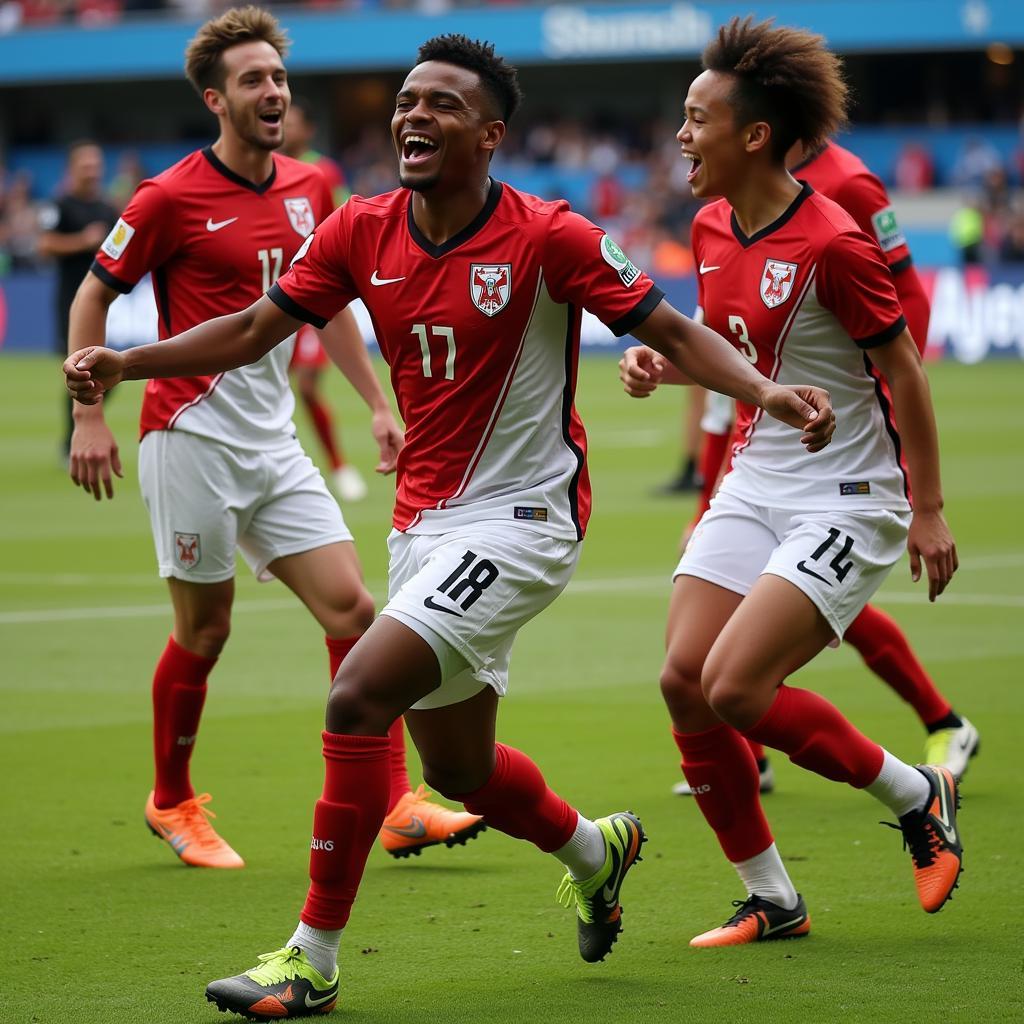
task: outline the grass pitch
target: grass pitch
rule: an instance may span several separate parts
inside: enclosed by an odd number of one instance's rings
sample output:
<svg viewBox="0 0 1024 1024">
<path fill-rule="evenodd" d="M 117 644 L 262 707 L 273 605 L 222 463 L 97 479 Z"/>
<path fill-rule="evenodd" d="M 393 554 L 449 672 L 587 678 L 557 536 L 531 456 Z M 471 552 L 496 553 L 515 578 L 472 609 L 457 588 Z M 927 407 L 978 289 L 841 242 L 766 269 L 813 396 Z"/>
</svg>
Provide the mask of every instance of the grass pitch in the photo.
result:
<svg viewBox="0 0 1024 1024">
<path fill-rule="evenodd" d="M 627 807 L 641 814 L 652 841 L 625 889 L 625 931 L 606 964 L 587 966 L 576 956 L 574 919 L 553 901 L 560 868 L 550 859 L 493 831 L 456 850 L 435 849 L 398 864 L 375 848 L 342 950 L 342 997 L 335 1018 L 365 1024 L 402 1021 L 505 1022 L 845 1021 L 858 1022 L 1006 1021 L 1022 1017 L 1022 931 L 1017 918 L 1023 836 L 1019 795 L 1024 544 L 1019 509 L 1024 494 L 1020 364 L 938 365 L 931 372 L 943 439 L 947 506 L 963 564 L 950 592 L 932 607 L 901 564 L 879 601 L 898 616 L 942 687 L 982 731 L 983 749 L 964 785 L 965 874 L 955 900 L 937 917 L 920 912 L 898 836 L 875 823 L 889 814 L 863 794 L 821 780 L 775 758 L 779 789 L 765 801 L 777 840 L 814 919 L 809 939 L 722 951 L 690 951 L 689 937 L 724 920 L 742 891 L 693 803 L 670 795 L 678 761 L 656 687 L 671 569 L 691 501 L 652 497 L 651 490 L 675 471 L 680 393 L 669 390 L 642 404 L 620 393 L 611 359 L 583 362 L 579 404 L 590 433 L 596 509 L 577 580 L 520 638 L 498 735 L 532 754 L 554 787 L 591 816 Z M 321 778 L 319 740 L 328 669 L 321 634 L 283 586 L 258 586 L 241 566 L 233 636 L 213 676 L 192 776 L 215 796 L 217 825 L 249 862 L 241 873 L 187 870 L 142 826 L 143 801 L 151 785 L 148 686 L 170 626 L 169 603 L 155 571 L 147 520 L 137 492 L 135 423 L 142 385 L 124 384 L 109 410 L 127 467 L 114 502 L 97 503 L 71 485 L 58 465 L 59 385 L 57 360 L 8 356 L 0 361 L 6 396 L 0 412 L 0 768 L 4 779 L 2 1021 L 38 1024 L 225 1020 L 202 997 L 206 980 L 241 971 L 289 936 L 305 890 L 309 821 Z M 799 679 L 829 695 L 867 733 L 910 760 L 918 757 L 924 733 L 911 712 L 845 649 L 823 654 Z M 372 591 L 382 597 L 391 482 L 376 480 L 368 501 L 347 509 Z M 367 419 L 336 376 L 330 390 L 345 412 L 345 442 L 358 465 L 372 466 Z"/>
</svg>

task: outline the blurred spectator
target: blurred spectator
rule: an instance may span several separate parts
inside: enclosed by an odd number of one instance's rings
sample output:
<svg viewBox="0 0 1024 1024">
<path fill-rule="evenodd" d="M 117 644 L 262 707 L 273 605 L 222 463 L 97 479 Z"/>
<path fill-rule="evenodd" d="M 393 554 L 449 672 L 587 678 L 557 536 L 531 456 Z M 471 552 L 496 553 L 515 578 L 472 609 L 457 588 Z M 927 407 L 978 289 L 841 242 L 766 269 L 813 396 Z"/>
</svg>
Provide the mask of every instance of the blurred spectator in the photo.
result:
<svg viewBox="0 0 1024 1024">
<path fill-rule="evenodd" d="M 912 192 L 926 191 L 935 185 L 935 171 L 934 162 L 928 149 L 920 143 L 908 142 L 899 153 L 894 170 L 894 181 L 897 189 Z"/>
<path fill-rule="evenodd" d="M 18 172 L 10 181 L 3 199 L 4 245 L 7 265 L 12 269 L 32 269 L 37 262 L 38 211 L 37 204 L 31 199 L 31 178 L 27 172 Z"/>
<path fill-rule="evenodd" d="M 118 212 L 122 211 L 139 185 L 147 176 L 137 151 L 127 150 L 120 155 L 115 175 L 110 184 L 108 191 L 110 201 Z"/>
<path fill-rule="evenodd" d="M 1000 259 L 1005 262 L 1024 263 L 1024 208 L 1019 207 L 1010 217 L 1006 232 L 1002 240 L 999 251 Z"/>
<path fill-rule="evenodd" d="M 976 188 L 981 187 L 990 172 L 1002 166 L 1000 155 L 991 144 L 979 137 L 970 137 L 965 141 L 964 148 L 957 159 L 953 172 L 953 183 L 961 187 Z"/>
<path fill-rule="evenodd" d="M 67 189 L 56 201 L 43 209 L 39 218 L 43 230 L 38 243 L 39 253 L 53 258 L 57 264 L 56 319 L 58 331 L 58 351 L 62 356 L 67 354 L 69 313 L 75 294 L 91 265 L 95 253 L 117 221 L 117 213 L 101 192 L 104 169 L 104 159 L 100 147 L 92 141 L 82 140 L 71 145 L 68 150 Z M 70 398 L 66 404 L 66 433 L 64 439 L 64 454 L 69 451 L 72 426 Z"/>
<path fill-rule="evenodd" d="M 984 218 L 980 203 L 976 200 L 970 200 L 953 215 L 950 226 L 950 238 L 959 253 L 964 264 L 969 265 L 981 263 L 983 255 L 984 230 Z"/>
</svg>

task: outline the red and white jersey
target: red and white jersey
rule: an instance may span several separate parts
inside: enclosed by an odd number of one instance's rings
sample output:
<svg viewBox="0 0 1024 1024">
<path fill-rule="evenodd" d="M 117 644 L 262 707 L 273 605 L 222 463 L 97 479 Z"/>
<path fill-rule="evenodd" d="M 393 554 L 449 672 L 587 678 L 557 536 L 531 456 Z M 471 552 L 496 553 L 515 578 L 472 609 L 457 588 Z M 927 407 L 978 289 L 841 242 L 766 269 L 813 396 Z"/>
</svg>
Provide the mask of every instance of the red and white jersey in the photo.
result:
<svg viewBox="0 0 1024 1024">
<path fill-rule="evenodd" d="M 886 395 L 874 377 L 866 350 L 895 339 L 906 327 L 891 275 L 877 246 L 842 208 L 806 185 L 781 217 L 749 238 L 743 234 L 728 203 L 721 199 L 702 208 L 694 220 L 691 239 L 699 270 L 699 300 L 706 324 L 730 341 L 761 373 L 782 384 L 813 384 L 829 390 L 838 423 L 831 444 L 818 454 L 806 453 L 796 431 L 747 404 L 739 403 L 732 466 L 721 487 L 753 504 L 776 508 L 811 510 L 883 508 L 902 511 L 909 508 L 899 440 Z"/>
<path fill-rule="evenodd" d="M 602 230 L 571 211 L 565 201 L 545 202 L 492 180 L 485 205 L 473 222 L 443 245 L 433 245 L 414 224 L 411 193 L 402 189 L 371 199 L 355 197 L 326 220 L 270 294 L 287 313 L 320 327 L 357 296 L 367 305 L 406 426 L 406 444 L 399 458 L 394 526 L 402 532 L 437 534 L 480 520 L 517 521 L 558 538 L 582 539 L 592 501 L 585 461 L 586 437 L 574 405 L 582 308 L 592 311 L 620 336 L 639 325 L 661 301 L 662 294 Z"/>
<path fill-rule="evenodd" d="M 208 148 L 193 153 L 155 178 L 143 181 L 95 258 L 91 270 L 109 286 L 125 294 L 150 271 L 159 315 L 158 335 L 161 341 L 217 316 L 235 312 L 252 304 L 271 286 L 315 227 L 334 207 L 323 173 L 309 164 L 274 154 L 274 172 L 259 186 L 235 174 Z M 293 434 L 294 398 L 287 380 L 293 343 L 283 343 L 254 364 L 214 376 L 156 379 L 147 382 L 141 414 L 141 433 L 163 429 L 183 430 L 242 448 L 264 448 L 285 444 Z"/>
<path fill-rule="evenodd" d="M 912 260 L 909 248 L 884 185 L 854 153 L 831 141 L 789 172 L 796 178 L 807 183 L 817 192 L 836 202 L 851 215 L 860 229 L 877 241 L 893 274 L 897 274 L 911 265 Z"/>
</svg>

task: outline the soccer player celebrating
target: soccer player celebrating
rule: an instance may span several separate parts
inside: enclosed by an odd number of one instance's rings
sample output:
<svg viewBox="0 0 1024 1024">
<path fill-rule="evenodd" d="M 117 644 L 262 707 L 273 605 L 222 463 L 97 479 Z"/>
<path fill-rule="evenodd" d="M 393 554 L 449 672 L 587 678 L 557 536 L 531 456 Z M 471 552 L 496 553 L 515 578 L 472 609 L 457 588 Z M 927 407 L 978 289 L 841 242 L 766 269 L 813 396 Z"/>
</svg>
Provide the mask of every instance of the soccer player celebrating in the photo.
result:
<svg viewBox="0 0 1024 1024">
<path fill-rule="evenodd" d="M 855 155 L 831 140 L 811 151 L 798 140 L 787 155 L 789 171 L 844 208 L 864 232 L 876 239 L 886 258 L 910 333 L 922 355 L 926 346 L 930 313 L 929 303 L 883 183 Z M 946 766 L 959 781 L 981 745 L 976 726 L 956 712 L 931 678 L 896 621 L 875 606 L 868 603 L 849 626 L 843 638 L 856 649 L 868 667 L 914 709 L 927 732 L 923 762 Z M 686 535 L 692 532 L 707 509 L 722 472 L 727 471 L 732 455 L 729 444 L 734 420 L 734 403 L 724 395 L 708 394 L 702 428 L 704 432 L 701 467 L 705 477 L 697 510 Z M 761 793 L 772 791 L 774 784 L 773 772 L 762 745 L 750 743 L 759 767 Z M 679 795 L 693 795 L 688 781 L 677 782 L 672 790 Z M 879 378 L 888 398 L 890 391 L 873 364 L 871 373 Z"/>
<path fill-rule="evenodd" d="M 832 446 L 813 457 L 794 458 L 788 438 L 757 410 L 740 402 L 739 441 L 732 468 L 678 563 L 667 631 L 668 651 L 661 681 L 683 767 L 700 808 L 746 887 L 748 897 L 725 924 L 691 940 L 698 947 L 733 945 L 808 934 L 810 918 L 780 859 L 760 804 L 756 763 L 744 738 L 784 751 L 793 762 L 832 780 L 867 790 L 895 813 L 911 856 L 919 901 L 928 913 L 940 910 L 958 881 L 963 853 L 956 822 L 957 784 L 948 768 L 908 766 L 860 733 L 829 702 L 783 682 L 844 632 L 908 546 L 915 580 L 926 563 L 930 600 L 942 593 L 957 567 L 955 544 L 943 518 L 937 440 L 927 381 L 879 248 L 841 207 L 791 177 L 784 158 L 795 140 L 815 149 L 836 130 L 845 113 L 847 94 L 838 59 L 824 48 L 821 36 L 746 19 L 725 25 L 704 51 L 704 71 L 689 87 L 679 138 L 695 196 L 723 198 L 701 209 L 693 225 L 694 252 L 702 268 L 699 299 L 706 323 L 726 337 L 753 364 L 779 382 L 809 377 L 828 382 L 840 425 Z M 644 397 L 673 370 L 651 349 L 628 349 L 621 370 L 628 393 Z M 885 375 L 901 417 L 902 437 L 896 433 L 888 400 L 871 372 L 872 363 Z M 903 453 L 914 482 L 914 513 L 907 498 Z"/>
<path fill-rule="evenodd" d="M 321 378 L 328 364 L 328 358 L 313 327 L 306 324 L 297 333 L 290 369 L 294 377 L 299 395 L 309 414 L 319 441 L 329 461 L 333 487 L 339 498 L 349 502 L 361 500 L 368 493 L 366 484 L 357 468 L 346 460 L 330 407 L 320 387 Z M 327 180 L 335 207 L 342 205 L 350 195 L 341 168 L 331 159 L 312 148 L 316 130 L 316 122 L 312 105 L 302 97 L 293 96 L 286 115 L 283 151 L 286 155 L 317 167 Z"/>
<path fill-rule="evenodd" d="M 588 307 L 618 334 L 638 330 L 686 374 L 798 428 L 810 451 L 826 446 L 835 426 L 827 394 L 811 386 L 781 386 L 768 380 L 718 335 L 678 314 L 608 236 L 560 202 L 543 202 L 490 178 L 489 163 L 521 98 L 516 73 L 487 45 L 454 35 L 427 41 L 398 94 L 391 125 L 403 188 L 373 199 L 352 198 L 312 235 L 278 284 L 246 310 L 187 331 L 177 339 L 122 354 L 99 348 L 76 353 L 64 363 L 69 390 L 87 403 L 122 379 L 209 371 L 259 360 L 303 321 L 322 326 L 357 295 L 368 305 L 406 424 L 406 443 L 399 460 L 388 604 L 345 661 L 330 694 L 323 737 L 325 784 L 314 811 L 310 887 L 298 926 L 284 946 L 241 975 L 211 983 L 206 995 L 219 1006 L 260 1019 L 326 1011 L 338 997 L 337 951 L 372 843 L 386 808 L 389 726 L 404 713 L 429 783 L 498 829 L 553 854 L 567 868 L 557 896 L 576 909 L 579 953 L 589 963 L 606 957 L 621 928 L 620 888 L 645 839 L 639 820 L 625 811 L 590 820 L 553 792 L 529 756 L 494 740 L 498 697 L 506 692 L 512 643 L 519 628 L 556 598 L 573 573 L 591 509 L 584 430 L 574 406 L 581 312 Z"/>
<path fill-rule="evenodd" d="M 257 575 L 273 574 L 298 596 L 325 630 L 332 679 L 355 642 L 373 619 L 373 601 L 364 586 L 351 534 L 321 477 L 294 437 L 292 394 L 286 381 L 290 346 L 283 346 L 251 366 L 218 375 L 180 374 L 146 389 L 141 418 L 140 482 L 151 520 L 161 576 L 167 578 L 174 612 L 174 630 L 158 663 L 153 682 L 155 785 L 144 810 L 147 824 L 188 865 L 225 868 L 242 867 L 242 858 L 216 833 L 209 821 L 209 793 L 196 796 L 188 772 L 211 672 L 228 636 L 233 598 L 236 545 Z M 70 323 L 70 350 L 104 339 L 106 311 L 113 299 L 152 272 L 162 338 L 250 302 L 268 289 L 319 221 L 334 208 L 326 183 L 317 168 L 276 154 L 290 97 L 282 57 L 287 41 L 273 16 L 253 6 L 230 11 L 201 27 L 186 51 L 186 74 L 220 124 L 219 140 L 141 185 L 101 248 L 74 301 Z M 401 719 L 393 727 L 389 817 L 381 837 L 388 851 L 400 856 L 440 842 L 463 842 L 483 827 L 478 817 L 450 811 L 409 790 Z M 323 332 L 332 356 L 371 408 L 382 472 L 392 472 L 403 440 L 350 313 L 343 313 Z M 96 497 L 113 497 L 112 474 L 121 475 L 117 445 L 98 405 L 77 405 L 69 471 L 73 480 Z"/>
</svg>

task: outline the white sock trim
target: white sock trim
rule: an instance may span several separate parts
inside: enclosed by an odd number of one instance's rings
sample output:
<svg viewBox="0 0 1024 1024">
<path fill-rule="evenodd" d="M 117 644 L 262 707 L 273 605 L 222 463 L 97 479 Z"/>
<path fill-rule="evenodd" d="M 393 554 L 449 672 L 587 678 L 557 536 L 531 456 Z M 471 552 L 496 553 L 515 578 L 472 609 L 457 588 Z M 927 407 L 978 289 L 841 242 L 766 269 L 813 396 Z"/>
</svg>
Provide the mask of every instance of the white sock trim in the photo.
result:
<svg viewBox="0 0 1024 1024">
<path fill-rule="evenodd" d="M 606 854 L 605 840 L 603 834 L 594 822 L 587 819 L 577 812 L 578 816 L 577 824 L 573 834 L 568 843 L 553 854 L 570 872 L 577 880 L 590 878 L 604 865 Z"/>
<path fill-rule="evenodd" d="M 337 963 L 338 952 L 343 929 L 327 930 L 315 928 L 300 921 L 294 933 L 286 944 L 287 948 L 299 947 L 322 976 L 329 981 L 333 978 Z"/>
<path fill-rule="evenodd" d="M 776 846 L 774 842 L 761 853 L 745 861 L 732 863 L 747 889 L 748 895 L 757 895 L 787 910 L 792 909 L 797 905 L 799 898 L 784 866 Z"/>
<path fill-rule="evenodd" d="M 899 817 L 911 811 L 923 809 L 931 791 L 929 782 L 923 773 L 895 757 L 883 748 L 883 764 L 878 777 L 866 787 L 867 792 L 883 803 Z"/>
</svg>

